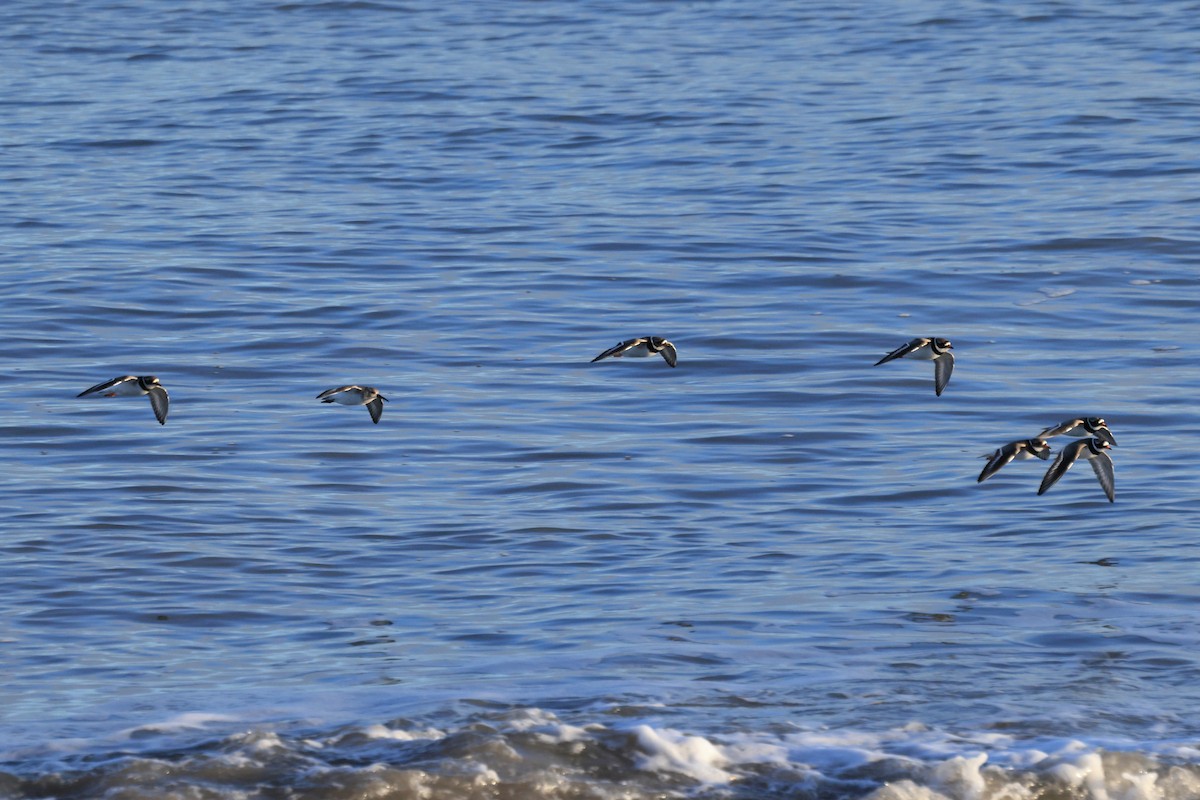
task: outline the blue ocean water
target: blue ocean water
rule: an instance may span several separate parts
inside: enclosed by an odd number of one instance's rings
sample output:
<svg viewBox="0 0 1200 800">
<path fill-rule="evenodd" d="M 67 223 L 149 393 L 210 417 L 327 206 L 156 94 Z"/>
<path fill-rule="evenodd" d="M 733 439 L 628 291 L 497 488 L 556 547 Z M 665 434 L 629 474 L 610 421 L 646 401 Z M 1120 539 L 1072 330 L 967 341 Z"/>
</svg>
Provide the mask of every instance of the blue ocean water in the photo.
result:
<svg viewBox="0 0 1200 800">
<path fill-rule="evenodd" d="M 0 797 L 589 797 L 1175 800 L 1200 796 L 1200 597 L 1195 578 L 1197 398 L 1200 10 L 1195 2 L 934 3 L 558 2 L 12 3 L 0 7 L 0 259 L 7 369 L 0 371 L 0 520 Z M 1076 415 L 1104 416 L 1115 434 L 1116 502 L 1109 504 L 1085 464 L 1036 497 L 1046 462 L 1016 462 L 980 485 L 981 455 Z M 157 375 L 171 393 L 170 419 L 159 427 L 145 398 L 75 399 L 89 385 L 122 374 Z M 909 337 L 951 338 L 957 368 L 940 398 L 928 362 L 873 363 Z M 390 399 L 377 426 L 363 409 L 319 404 L 321 390 L 353 382 L 376 386 Z M 680 360 L 590 360 L 622 339 L 666 335 Z"/>
</svg>

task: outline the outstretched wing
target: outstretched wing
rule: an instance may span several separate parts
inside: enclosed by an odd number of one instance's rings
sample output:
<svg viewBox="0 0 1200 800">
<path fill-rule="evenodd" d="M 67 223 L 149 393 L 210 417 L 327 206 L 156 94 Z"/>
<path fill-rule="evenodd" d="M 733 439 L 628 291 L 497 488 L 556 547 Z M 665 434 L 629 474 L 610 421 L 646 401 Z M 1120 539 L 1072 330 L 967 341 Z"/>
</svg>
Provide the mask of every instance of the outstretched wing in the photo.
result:
<svg viewBox="0 0 1200 800">
<path fill-rule="evenodd" d="M 935 385 L 935 391 L 937 396 L 941 395 L 951 376 L 954 366 L 954 357 L 952 353 L 947 352 L 937 357 L 934 361 Z"/>
<path fill-rule="evenodd" d="M 342 386 L 339 387 L 328 389 L 317 395 L 315 399 L 321 400 L 342 392 L 346 391 L 352 388 L 351 386 Z M 326 402 L 334 402 L 331 400 L 326 400 Z"/>
<path fill-rule="evenodd" d="M 168 393 L 165 388 L 159 387 L 153 387 L 148 393 L 151 405 L 156 418 L 160 425 L 165 425 L 166 420 L 169 408 L 169 398 Z"/>
<path fill-rule="evenodd" d="M 373 423 L 378 424 L 380 420 L 383 409 L 383 397 L 378 396 L 366 405 Z"/>
<path fill-rule="evenodd" d="M 1014 459 L 1016 454 L 1016 449 L 1014 445 L 1008 444 L 996 450 L 990 457 L 988 462 L 980 473 L 977 483 L 981 483 L 994 474 Z"/>
<path fill-rule="evenodd" d="M 879 360 L 875 365 L 877 366 L 890 361 L 904 356 L 918 349 L 928 343 L 928 340 L 924 338 L 916 338 L 897 348 Z"/>
<path fill-rule="evenodd" d="M 108 389 L 127 380 L 136 379 L 132 376 L 121 376 L 96 385 L 78 394 L 77 397 L 81 397 Z"/>
<path fill-rule="evenodd" d="M 605 351 L 593 359 L 591 363 L 594 363 L 605 358 L 617 355 L 637 345 L 643 341 L 640 337 L 621 342 Z"/>
<path fill-rule="evenodd" d="M 1104 451 L 1090 459 L 1093 470 L 1110 502 L 1115 502 L 1115 478 L 1112 460 Z"/>
<path fill-rule="evenodd" d="M 1080 451 L 1079 446 L 1073 445 L 1062 449 L 1046 473 L 1042 481 L 1037 494 L 1040 496 L 1056 483 L 1070 468 L 1077 459 Z M 1085 442 L 1080 442 L 1079 445 L 1085 445 Z"/>
<path fill-rule="evenodd" d="M 1071 419 L 1064 422 L 1057 426 L 1045 430 L 1040 433 L 1037 438 L 1044 439 L 1065 434 L 1068 431 L 1083 423 L 1082 419 Z"/>
</svg>

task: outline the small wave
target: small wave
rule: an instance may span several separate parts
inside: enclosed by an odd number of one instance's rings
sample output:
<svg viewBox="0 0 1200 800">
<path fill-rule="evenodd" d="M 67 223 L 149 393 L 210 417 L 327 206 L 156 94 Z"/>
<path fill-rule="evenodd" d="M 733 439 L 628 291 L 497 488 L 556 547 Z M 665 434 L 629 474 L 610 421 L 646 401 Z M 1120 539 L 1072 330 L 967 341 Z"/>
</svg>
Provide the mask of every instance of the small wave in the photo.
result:
<svg viewBox="0 0 1200 800">
<path fill-rule="evenodd" d="M 319 798 L 418 797 L 428 800 L 508 797 L 537 798 L 842 798 L 860 800 L 992 800 L 1058 796 L 1089 800 L 1186 800 L 1200 793 L 1200 751 L 1183 743 L 1087 742 L 1075 739 L 1025 740 L 996 730 L 950 733 L 914 724 L 887 731 L 698 732 L 681 730 L 647 719 L 625 720 L 614 707 L 584 712 L 595 718 L 567 721 L 542 708 L 489 709 L 450 725 L 405 719 L 320 731 L 243 730 L 171 750 L 162 740 L 237 724 L 236 718 L 195 713 L 132 729 L 106 741 L 115 752 L 83 758 L 63 752 L 84 742 L 58 743 L 40 770 L 0 772 L 0 785 L 17 796 L 191 797 L 201 784 L 214 796 Z M 128 755 L 131 741 L 153 747 L 153 755 Z"/>
<path fill-rule="evenodd" d="M 1091 250 L 1169 253 L 1195 253 L 1197 248 L 1196 241 L 1159 237 L 1060 237 L 1036 242 L 1031 242 L 1013 246 L 1012 250 L 1051 251 Z"/>
</svg>

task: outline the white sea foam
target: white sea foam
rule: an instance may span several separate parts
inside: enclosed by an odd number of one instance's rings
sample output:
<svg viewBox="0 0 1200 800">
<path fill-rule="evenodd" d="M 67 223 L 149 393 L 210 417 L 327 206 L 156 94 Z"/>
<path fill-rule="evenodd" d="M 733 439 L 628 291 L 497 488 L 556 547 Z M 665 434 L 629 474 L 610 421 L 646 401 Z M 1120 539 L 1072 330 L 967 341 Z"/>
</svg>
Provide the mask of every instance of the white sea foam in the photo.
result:
<svg viewBox="0 0 1200 800">
<path fill-rule="evenodd" d="M 447 725 L 380 723 L 295 736 L 263 727 L 185 745 L 175 756 L 121 754 L 95 773 L 97 787 L 152 779 L 169 798 L 173 786 L 185 787 L 199 782 L 221 787 L 222 796 L 236 797 L 252 784 L 306 786 L 302 799 L 335 790 L 339 797 L 413 796 L 433 800 L 491 797 L 506 794 L 538 800 L 582 796 L 605 798 L 691 797 L 716 798 L 735 790 L 740 795 L 855 797 L 870 800 L 1030 800 L 1057 795 L 1079 800 L 1193 800 L 1200 795 L 1200 760 L 1190 743 L 1166 743 L 1160 748 L 1118 741 L 1092 742 L 1069 738 L 1032 740 L 994 731 L 950 732 L 917 723 L 880 731 L 814 729 L 785 732 L 678 730 L 651 719 L 614 722 L 588 713 L 568 721 L 544 709 L 528 708 L 478 714 Z M 189 732 L 221 720 L 212 715 L 175 716 L 167 724 L 138 729 Z"/>
<path fill-rule="evenodd" d="M 387 739 L 399 741 L 435 740 L 444 738 L 446 733 L 434 728 L 427 728 L 415 730 L 410 730 L 391 728 L 381 724 L 373 724 L 363 728 L 361 733 L 369 738 L 376 739 Z"/>
<path fill-rule="evenodd" d="M 864 800 L 954 800 L 927 787 L 919 785 L 910 780 L 901 780 L 883 787 L 867 796 Z"/>
<path fill-rule="evenodd" d="M 734 775 L 722 768 L 730 763 L 722 749 L 703 737 L 683 734 L 669 729 L 655 729 L 647 725 L 637 725 L 632 731 L 642 756 L 637 760 L 638 767 L 643 770 L 671 772 L 689 777 L 701 783 L 726 783 L 734 779 Z"/>
<path fill-rule="evenodd" d="M 514 730 L 535 732 L 546 743 L 577 743 L 591 738 L 590 734 L 596 731 L 603 730 L 603 726 L 592 724 L 583 727 L 571 725 L 563 722 L 551 712 L 540 709 L 527 709 L 509 721 Z"/>
</svg>

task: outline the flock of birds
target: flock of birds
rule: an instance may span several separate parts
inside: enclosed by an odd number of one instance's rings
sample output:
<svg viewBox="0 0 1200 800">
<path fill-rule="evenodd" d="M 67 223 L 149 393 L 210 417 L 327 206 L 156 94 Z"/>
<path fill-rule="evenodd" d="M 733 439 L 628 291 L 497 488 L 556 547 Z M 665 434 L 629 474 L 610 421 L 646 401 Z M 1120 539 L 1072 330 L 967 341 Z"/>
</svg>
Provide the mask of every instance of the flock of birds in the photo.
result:
<svg viewBox="0 0 1200 800">
<path fill-rule="evenodd" d="M 1051 449 L 1046 439 L 1061 435 L 1084 438 L 1061 449 L 1042 480 L 1038 495 L 1045 493 L 1081 458 L 1089 462 L 1110 503 L 1115 499 L 1113 463 L 1107 451 L 1117 443 L 1105 421 L 1097 416 L 1070 419 L 1043 431 L 1034 438 L 1009 442 L 983 458 L 989 459 L 976 481 L 982 483 L 1012 461 L 1036 458 L 1048 461 Z M 933 361 L 935 394 L 940 396 L 948 383 L 954 367 L 951 341 L 938 337 L 916 337 L 892 351 L 876 362 L 876 366 L 901 358 Z M 156 376 L 121 376 L 86 389 L 77 396 L 148 396 L 157 421 L 165 425 L 169 407 L 169 394 Z M 592 363 L 608 358 L 661 356 L 670 367 L 677 367 L 677 348 L 664 337 L 646 336 L 625 340 L 599 354 Z M 387 398 L 372 386 L 348 385 L 325 390 L 315 397 L 325 403 L 335 403 L 348 406 L 366 406 L 373 423 L 378 424 Z"/>
<path fill-rule="evenodd" d="M 155 416 L 160 425 L 165 425 L 169 409 L 169 394 L 156 376 L 127 376 L 118 377 L 93 386 L 77 395 L 77 398 L 96 394 L 105 397 L 148 396 Z M 383 410 L 383 402 L 388 401 L 374 387 L 352 385 L 327 389 L 315 398 L 325 403 L 335 403 L 352 406 L 365 405 L 374 423 L 378 424 Z"/>
<path fill-rule="evenodd" d="M 1053 427 L 1044 430 L 1034 438 L 1009 442 L 990 454 L 982 456 L 988 459 L 976 482 L 982 483 L 1012 461 L 1036 458 L 1047 460 L 1052 449 L 1046 439 L 1061 435 L 1083 437 L 1082 441 L 1069 444 L 1061 449 L 1044 476 L 1037 494 L 1042 495 L 1048 490 L 1081 458 L 1089 462 L 1109 502 L 1115 502 L 1115 484 L 1113 464 L 1107 451 L 1117 443 L 1105 421 L 1098 417 L 1081 417 L 1067 420 Z M 954 359 L 951 341 L 938 337 L 917 337 L 892 351 L 878 361 L 875 366 L 904 357 L 920 360 L 933 360 L 935 392 L 939 397 L 948 383 L 954 367 Z"/>
<path fill-rule="evenodd" d="M 1048 490 L 1081 458 L 1089 462 L 1109 502 L 1115 502 L 1115 480 L 1112 460 L 1106 451 L 1117 443 L 1105 421 L 1098 417 L 1081 417 L 1067 420 L 1058 425 L 1044 430 L 1034 438 L 1009 442 L 990 454 L 982 456 L 988 459 L 976 482 L 982 483 L 1012 461 L 1036 458 L 1048 460 L 1051 450 L 1047 438 L 1064 435 L 1084 438 L 1061 449 L 1044 476 L 1037 494 L 1042 495 Z M 938 337 L 917 337 L 892 351 L 878 361 L 875 366 L 904 357 L 920 360 L 933 360 L 935 392 L 939 397 L 948 383 L 954 367 L 954 359 L 951 341 Z"/>
</svg>

